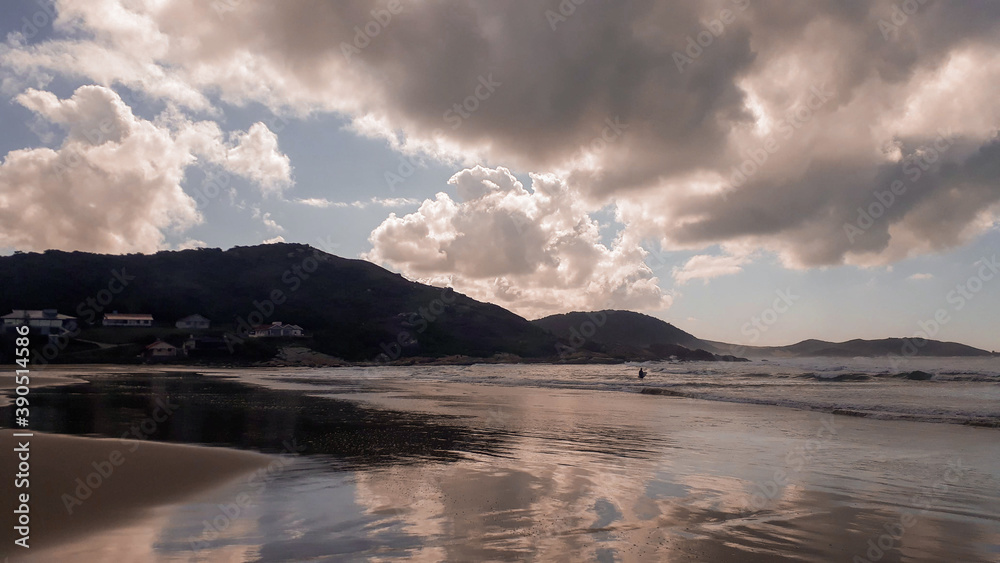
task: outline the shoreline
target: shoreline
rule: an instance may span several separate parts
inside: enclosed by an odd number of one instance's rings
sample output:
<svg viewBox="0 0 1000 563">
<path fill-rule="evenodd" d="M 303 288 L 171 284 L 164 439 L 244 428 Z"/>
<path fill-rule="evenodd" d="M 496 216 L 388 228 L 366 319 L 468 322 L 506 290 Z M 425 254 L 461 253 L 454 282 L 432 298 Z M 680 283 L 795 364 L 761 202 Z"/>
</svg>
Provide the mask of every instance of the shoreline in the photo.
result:
<svg viewBox="0 0 1000 563">
<path fill-rule="evenodd" d="M 1000 430 L 1000 418 L 996 414 L 970 415 L 963 418 L 954 418 L 902 411 L 885 411 L 848 404 L 829 404 L 813 405 L 790 397 L 779 400 L 766 396 L 737 397 L 705 396 L 696 388 L 685 387 L 682 382 L 658 386 L 657 379 L 639 380 L 622 373 L 620 383 L 628 388 L 597 388 L 588 386 L 585 378 L 568 382 L 567 388 L 692 399 L 710 404 L 750 405 L 881 421 L 901 420 L 931 424 L 943 424 Z M 50 368 L 43 384 L 35 385 L 37 375 L 32 376 L 32 388 L 40 388 L 89 383 L 80 375 L 91 375 L 105 379 L 135 372 L 144 375 L 177 373 L 213 377 L 231 372 L 235 376 L 247 370 L 292 370 L 287 373 L 274 373 L 278 380 L 289 378 L 295 379 L 299 374 L 319 369 L 365 370 L 369 368 L 450 367 L 521 365 L 532 365 L 542 367 L 564 367 L 599 368 L 603 366 L 620 366 L 626 363 L 566 364 L 539 362 L 524 363 L 472 362 L 470 363 L 423 364 L 318 366 L 294 364 L 241 366 L 229 365 L 169 364 L 165 363 L 128 365 L 118 364 L 63 364 Z M 884 383 L 920 386 L 930 383 L 923 378 L 904 377 L 908 372 L 853 378 L 817 378 L 818 385 L 834 388 L 841 384 L 849 386 Z M 448 383 L 469 383 L 485 387 L 506 387 L 501 383 L 487 379 L 480 381 L 454 381 Z M 241 384 L 254 385 L 269 388 L 265 383 L 237 377 Z M 10 406 L 10 398 L 0 395 L 0 407 Z M 672 366 L 687 365 L 687 362 L 670 362 Z M 538 387 L 532 383 L 524 383 L 529 387 Z M 0 391 L 11 389 L 0 386 Z M 940 381 L 941 385 L 952 382 Z"/>
</svg>

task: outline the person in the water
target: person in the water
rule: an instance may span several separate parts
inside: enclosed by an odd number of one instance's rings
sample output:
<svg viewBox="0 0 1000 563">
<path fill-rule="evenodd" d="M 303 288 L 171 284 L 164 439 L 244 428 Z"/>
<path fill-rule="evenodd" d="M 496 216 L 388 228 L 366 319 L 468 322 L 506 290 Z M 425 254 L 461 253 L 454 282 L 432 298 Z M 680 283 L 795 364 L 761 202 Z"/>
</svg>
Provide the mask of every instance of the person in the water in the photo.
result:
<svg viewBox="0 0 1000 563">
<path fill-rule="evenodd" d="M 643 368 L 640 367 L 638 377 L 640 380 L 644 378 L 646 375 L 646 373 Z"/>
</svg>

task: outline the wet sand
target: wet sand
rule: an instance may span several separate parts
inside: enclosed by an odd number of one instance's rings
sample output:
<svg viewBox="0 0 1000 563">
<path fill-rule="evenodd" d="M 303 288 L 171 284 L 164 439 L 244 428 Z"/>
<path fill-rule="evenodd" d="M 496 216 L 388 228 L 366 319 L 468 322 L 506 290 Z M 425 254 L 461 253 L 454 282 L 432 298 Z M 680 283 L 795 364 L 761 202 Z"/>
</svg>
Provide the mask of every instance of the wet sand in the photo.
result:
<svg viewBox="0 0 1000 563">
<path fill-rule="evenodd" d="M 215 376 L 159 371 L 91 376 L 89 384 L 37 390 L 38 421 L 62 433 L 114 435 L 144 419 L 160 400 L 179 406 L 146 440 L 205 444 L 296 455 L 294 462 L 255 479 L 239 474 L 254 464 L 238 451 L 142 442 L 142 448 L 184 449 L 186 461 L 149 460 L 132 485 L 112 494 L 115 518 L 65 524 L 77 536 L 62 552 L 80 561 L 100 561 L 130 538 L 127 554 L 117 560 L 204 561 L 532 560 L 545 561 L 996 561 L 1000 559 L 1000 437 L 996 429 L 836 416 L 769 406 L 723 403 L 632 393 L 402 381 L 294 369 L 262 371 L 217 371 Z M 112 449 L 116 441 L 62 437 L 58 443 L 87 442 L 67 458 L 90 462 L 94 441 Z M 241 493 L 250 499 L 237 515 L 209 528 Z M 216 455 L 215 480 L 203 481 L 200 464 Z M 72 482 L 85 465 L 62 474 Z M 98 491 L 111 493 L 117 475 Z"/>
<path fill-rule="evenodd" d="M 74 376 L 71 371 L 58 371 L 51 373 L 40 371 L 35 371 L 29 375 L 29 389 L 34 389 L 46 387 L 52 387 L 84 383 L 85 381 Z M 17 366 L 0 366 L 0 369 L 7 367 L 0 374 L 0 407 L 11 405 L 14 396 L 12 392 L 18 386 L 16 377 L 13 373 Z"/>
<path fill-rule="evenodd" d="M 271 456 L 233 450 L 129 440 L 77 437 L 34 432 L 30 438 L 14 437 L 12 430 L 0 430 L 0 449 L 10 453 L 26 440 L 30 441 L 29 488 L 14 489 L 16 462 L 10 454 L 0 473 L 0 495 L 10 506 L 3 511 L 0 555 L 12 557 L 14 561 L 27 560 L 50 561 L 61 559 L 52 554 L 62 545 L 82 538 L 94 548 L 102 545 L 102 533 L 146 519 L 156 508 L 178 503 L 231 481 L 269 463 Z M 25 491 L 29 494 L 30 523 L 29 550 L 15 545 L 14 499 Z"/>
</svg>

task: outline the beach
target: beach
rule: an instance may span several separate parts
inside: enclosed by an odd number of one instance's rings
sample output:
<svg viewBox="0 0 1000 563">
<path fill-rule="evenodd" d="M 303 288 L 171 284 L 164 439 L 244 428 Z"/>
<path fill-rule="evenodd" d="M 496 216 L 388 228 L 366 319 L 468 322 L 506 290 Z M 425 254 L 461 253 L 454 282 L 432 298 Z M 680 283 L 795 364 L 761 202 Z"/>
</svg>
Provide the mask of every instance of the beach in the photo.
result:
<svg viewBox="0 0 1000 563">
<path fill-rule="evenodd" d="M 172 370 L 122 367 L 104 374 L 85 367 L 56 372 L 88 382 L 33 390 L 40 427 L 32 441 L 32 484 L 41 488 L 32 499 L 33 560 L 74 560 L 211 561 L 529 560 L 546 561 L 996 561 L 1000 555 L 1000 446 L 996 429 L 955 424 L 879 419 L 776 406 L 643 393 L 627 387 L 615 390 L 460 381 L 451 370 L 431 376 L 417 370 L 353 369 Z M 127 460 L 70 515 L 60 497 L 118 448 Z M 173 404 L 165 419 L 127 443 L 116 437 Z M 452 368 L 496 382 L 514 366 Z M 552 380 L 569 368 L 583 379 L 615 367 L 551 367 Z M 652 367 L 652 377 L 665 377 L 665 368 Z M 14 562 L 23 555 L 4 548 Z"/>
<path fill-rule="evenodd" d="M 0 431 L 0 443 L 5 451 L 17 451 L 17 446 L 30 440 L 30 487 L 14 490 L 14 462 L 5 464 L 0 493 L 13 504 L 18 495 L 28 491 L 29 523 L 28 550 L 15 545 L 14 513 L 5 510 L 3 522 L 3 553 L 13 560 L 62 561 L 71 554 L 93 561 L 104 560 L 112 554 L 130 553 L 113 540 L 133 543 L 132 535 L 120 532 L 143 522 L 154 522 L 157 509 L 171 505 L 228 483 L 269 463 L 269 456 L 234 450 L 148 442 L 132 439 L 107 439 L 35 433 L 29 438 L 14 437 L 12 431 Z M 152 546 L 135 546 L 147 549 Z"/>
</svg>

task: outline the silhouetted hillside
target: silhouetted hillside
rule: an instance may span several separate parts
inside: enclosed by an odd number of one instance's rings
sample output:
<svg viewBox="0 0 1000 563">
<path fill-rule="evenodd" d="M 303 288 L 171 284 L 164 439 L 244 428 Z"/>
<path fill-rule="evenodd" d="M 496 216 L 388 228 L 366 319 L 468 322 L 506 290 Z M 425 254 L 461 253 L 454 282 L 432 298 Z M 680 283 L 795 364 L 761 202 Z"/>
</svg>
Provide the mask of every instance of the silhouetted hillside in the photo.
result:
<svg viewBox="0 0 1000 563">
<path fill-rule="evenodd" d="M 368 262 L 341 258 L 299 244 L 271 244 L 226 250 L 206 249 L 161 252 L 151 255 L 103 255 L 79 252 L 20 253 L 0 259 L 0 315 L 15 309 L 55 309 L 78 318 L 85 327 L 100 323 L 103 312 L 151 313 L 159 326 L 169 329 L 178 318 L 197 313 L 212 319 L 214 329 L 244 335 L 248 325 L 279 321 L 301 325 L 311 337 L 310 348 L 353 361 L 373 360 L 382 353 L 389 357 L 464 355 L 486 357 L 502 352 L 527 357 L 552 356 L 555 344 L 554 338 L 521 317 L 498 306 L 479 302 L 455 292 L 416 283 Z M 123 290 L 121 278 L 128 282 Z"/>
<path fill-rule="evenodd" d="M 608 310 L 594 313 L 580 312 L 552 315 L 531 322 L 562 338 L 570 338 L 574 330 L 578 331 L 588 322 L 595 324 L 596 332 L 588 339 L 605 344 L 626 344 L 645 348 L 653 344 L 675 344 L 684 346 L 699 341 L 696 337 L 661 320 L 647 315 L 630 311 Z"/>
<path fill-rule="evenodd" d="M 714 352 L 740 354 L 755 357 L 870 357 L 894 355 L 899 356 L 929 356 L 945 357 L 990 356 L 991 352 L 959 343 L 930 340 L 887 338 L 888 339 L 870 340 L 857 339 L 838 343 L 812 339 L 786 346 L 765 347 L 741 346 L 715 342 L 705 342 L 705 349 Z"/>
<path fill-rule="evenodd" d="M 650 316 L 630 311 L 607 310 L 596 312 L 574 312 L 549 316 L 532 322 L 569 344 L 569 349 L 563 349 L 562 356 L 586 352 L 633 360 L 641 360 L 673 358 L 684 360 L 698 360 L 702 361 L 721 360 L 731 361 L 738 359 L 730 356 L 717 356 L 707 351 L 698 349 L 701 343 L 696 337 L 661 320 Z"/>
<path fill-rule="evenodd" d="M 702 340 L 662 320 L 646 315 L 629 311 L 602 311 L 598 312 L 577 312 L 555 315 L 532 321 L 562 339 L 571 341 L 582 337 L 586 341 L 577 348 L 614 354 L 639 350 L 649 351 L 661 357 L 672 355 L 680 357 L 670 346 L 679 346 L 694 351 L 700 349 L 720 356 L 785 357 L 827 357 L 886 356 L 892 354 L 899 356 L 990 356 L 991 352 L 958 343 L 929 340 L 923 341 L 895 338 L 872 340 L 857 339 L 839 343 L 810 339 L 786 346 L 768 347 L 746 346 Z M 593 335 L 582 334 L 587 323 L 592 325 Z"/>
</svg>

